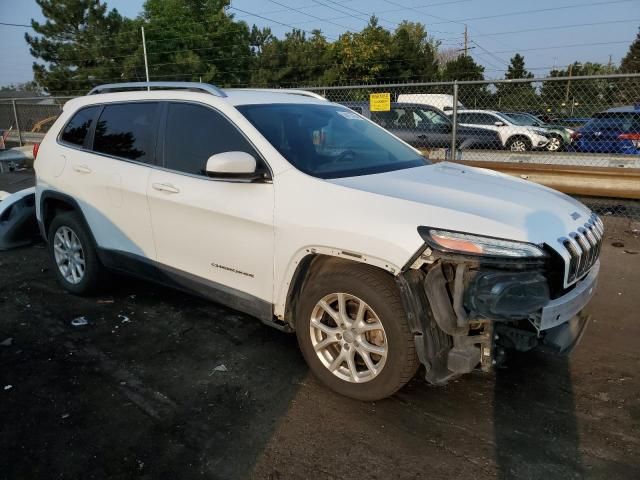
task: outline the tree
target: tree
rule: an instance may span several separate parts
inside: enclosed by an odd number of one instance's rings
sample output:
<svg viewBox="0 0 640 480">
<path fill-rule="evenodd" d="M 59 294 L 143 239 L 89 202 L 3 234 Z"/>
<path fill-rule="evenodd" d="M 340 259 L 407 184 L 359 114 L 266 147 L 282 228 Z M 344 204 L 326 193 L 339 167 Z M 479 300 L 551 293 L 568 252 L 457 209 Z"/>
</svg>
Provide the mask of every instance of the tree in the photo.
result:
<svg viewBox="0 0 640 480">
<path fill-rule="evenodd" d="M 259 86 L 298 86 L 306 84 L 318 83 L 323 76 L 330 63 L 328 52 L 328 42 L 319 30 L 312 31 L 309 39 L 302 30 L 295 29 L 287 33 L 282 41 L 272 36 L 264 42 L 254 64 L 254 68 L 251 78 L 251 84 Z"/>
<path fill-rule="evenodd" d="M 496 100 L 498 104 L 498 108 L 502 110 L 518 110 L 522 111 L 537 110 L 539 106 L 539 99 L 532 83 L 525 82 L 523 83 L 496 83 Z M 533 73 L 526 70 L 524 57 L 517 53 L 512 57 L 504 79 L 508 80 L 529 79 L 534 77 Z"/>
<path fill-rule="evenodd" d="M 107 11 L 107 6 L 98 0 L 36 0 L 47 20 L 42 24 L 32 19 L 31 26 L 37 35 L 25 34 L 25 39 L 29 45 L 31 54 L 36 58 L 41 59 L 45 64 L 33 62 L 34 80 L 50 93 L 75 94 L 84 92 L 97 83 L 112 81 L 120 75 L 121 70 L 113 58 L 120 29 L 124 20 L 115 9 Z"/>
<path fill-rule="evenodd" d="M 620 73 L 640 73 L 640 28 L 639 31 L 634 42 L 630 45 L 629 50 L 621 62 L 620 69 Z"/>
<path fill-rule="evenodd" d="M 436 56 L 438 44 L 430 39 L 423 24 L 405 21 L 398 25 L 392 36 L 388 72 L 391 81 L 427 81 L 434 80 L 438 72 L 438 67 Z"/>
<path fill-rule="evenodd" d="M 143 12 L 137 22 L 144 25 L 147 41 L 147 52 L 151 79 L 212 82 L 223 86 L 246 84 L 249 80 L 253 57 L 250 44 L 251 37 L 248 25 L 244 22 L 235 20 L 227 11 L 230 0 L 147 0 L 143 6 Z M 127 67 L 127 75 L 138 75 L 143 65 L 142 46 L 138 40 L 135 54 Z"/>
<path fill-rule="evenodd" d="M 555 78 L 568 78 L 563 80 L 543 82 L 540 94 L 542 105 L 546 111 L 558 115 L 587 117 L 603 109 L 611 106 L 620 96 L 619 88 L 621 83 L 608 80 L 596 79 L 590 79 L 576 80 L 571 78 L 578 76 L 602 75 L 615 73 L 615 67 L 598 63 L 587 62 L 583 63 L 576 62 L 564 69 L 553 69 L 548 76 Z"/>
<path fill-rule="evenodd" d="M 392 58 L 392 36 L 390 32 L 379 25 L 376 17 L 372 16 L 367 25 L 362 31 L 354 33 L 350 32 L 343 33 L 330 47 L 330 55 L 334 62 L 333 67 L 326 73 L 325 78 L 330 83 L 348 84 L 353 83 L 375 83 L 389 80 L 390 74 L 390 62 Z"/>
<path fill-rule="evenodd" d="M 622 80 L 616 85 L 618 90 L 617 94 L 619 102 L 623 104 L 635 103 L 640 100 L 640 79 L 626 79 Z M 630 46 L 629 50 L 620 63 L 620 73 L 640 73 L 640 29 L 635 40 Z"/>
<path fill-rule="evenodd" d="M 460 55 L 456 58 L 448 62 L 442 67 L 441 75 L 442 81 L 475 81 L 484 79 L 484 67 L 476 63 L 470 55 Z M 490 102 L 491 96 L 485 84 L 467 84 L 459 87 L 458 100 L 468 107 L 477 108 L 485 108 Z M 442 93 L 453 93 L 451 90 Z"/>
</svg>

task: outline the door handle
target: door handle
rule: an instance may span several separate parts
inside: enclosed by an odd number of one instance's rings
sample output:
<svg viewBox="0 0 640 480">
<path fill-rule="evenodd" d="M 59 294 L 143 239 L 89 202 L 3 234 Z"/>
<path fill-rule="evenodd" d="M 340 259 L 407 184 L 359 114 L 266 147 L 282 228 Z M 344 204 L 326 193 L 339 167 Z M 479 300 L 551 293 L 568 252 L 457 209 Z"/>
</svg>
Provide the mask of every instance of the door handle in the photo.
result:
<svg viewBox="0 0 640 480">
<path fill-rule="evenodd" d="M 91 169 L 88 166 L 84 165 L 73 165 L 73 170 L 79 173 L 81 173 L 86 174 L 91 173 Z"/>
<path fill-rule="evenodd" d="M 155 190 L 161 191 L 169 193 L 178 193 L 180 192 L 179 188 L 178 188 L 173 185 L 165 183 L 153 183 L 152 186 Z"/>
</svg>

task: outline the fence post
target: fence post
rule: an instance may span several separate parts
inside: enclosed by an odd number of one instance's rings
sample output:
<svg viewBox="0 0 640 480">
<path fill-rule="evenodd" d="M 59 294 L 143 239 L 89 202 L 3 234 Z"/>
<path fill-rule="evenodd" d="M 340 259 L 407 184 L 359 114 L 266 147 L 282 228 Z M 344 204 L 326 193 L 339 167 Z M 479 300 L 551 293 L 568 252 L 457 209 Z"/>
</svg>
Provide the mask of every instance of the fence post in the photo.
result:
<svg viewBox="0 0 640 480">
<path fill-rule="evenodd" d="M 454 161 L 457 157 L 457 129 L 458 121 L 457 117 L 458 105 L 458 84 L 456 79 L 453 86 L 453 99 L 452 122 L 451 142 L 450 155 L 450 161 Z"/>
<path fill-rule="evenodd" d="M 18 134 L 19 144 L 22 148 L 23 144 L 21 132 L 20 125 L 19 123 L 15 99 L 12 99 L 12 103 L 14 118 L 16 125 L 17 134 Z"/>
</svg>

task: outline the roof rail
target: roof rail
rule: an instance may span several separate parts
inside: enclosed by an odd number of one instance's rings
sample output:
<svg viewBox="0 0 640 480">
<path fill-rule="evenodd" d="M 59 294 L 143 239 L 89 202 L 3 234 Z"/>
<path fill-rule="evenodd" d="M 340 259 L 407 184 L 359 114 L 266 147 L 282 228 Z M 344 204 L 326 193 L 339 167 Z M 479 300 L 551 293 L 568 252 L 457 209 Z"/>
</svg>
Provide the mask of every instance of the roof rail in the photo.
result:
<svg viewBox="0 0 640 480">
<path fill-rule="evenodd" d="M 110 92 L 138 90 L 144 89 L 149 90 L 185 90 L 206 92 L 222 98 L 227 97 L 226 93 L 221 89 L 211 84 L 195 82 L 172 82 L 152 81 L 150 82 L 129 82 L 106 84 L 97 86 L 90 90 L 88 95 Z"/>
<path fill-rule="evenodd" d="M 235 89 L 227 89 L 230 90 L 255 91 L 262 92 L 272 92 L 279 93 L 292 94 L 310 97 L 327 101 L 326 98 L 316 93 L 304 90 L 298 89 L 292 89 L 270 88 L 239 88 Z"/>
</svg>

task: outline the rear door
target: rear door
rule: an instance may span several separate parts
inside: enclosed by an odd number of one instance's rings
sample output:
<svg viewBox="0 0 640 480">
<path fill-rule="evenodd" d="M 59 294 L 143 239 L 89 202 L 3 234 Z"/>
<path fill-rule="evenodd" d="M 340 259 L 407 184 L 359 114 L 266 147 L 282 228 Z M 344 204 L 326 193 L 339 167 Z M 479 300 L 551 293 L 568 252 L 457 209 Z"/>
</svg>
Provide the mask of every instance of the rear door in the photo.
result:
<svg viewBox="0 0 640 480">
<path fill-rule="evenodd" d="M 131 102 L 105 105 L 96 124 L 93 146 L 94 163 L 101 162 L 108 166 L 106 178 L 99 197 L 104 199 L 105 206 L 95 212 L 95 220 L 101 233 L 99 243 L 106 249 L 151 259 L 155 259 L 156 254 L 151 227 L 150 215 L 146 194 L 147 180 L 155 163 L 156 137 L 160 104 L 156 102 Z"/>
<path fill-rule="evenodd" d="M 100 248 L 154 258 L 155 254 L 148 207 L 146 199 L 146 185 L 151 166 L 154 161 L 157 112 L 160 105 L 156 102 L 134 102 L 92 106 L 79 111 L 65 127 L 60 137 L 60 143 L 66 147 L 63 152 L 65 167 L 65 188 L 78 202 Z"/>
<path fill-rule="evenodd" d="M 261 162 L 259 155 L 245 137 L 223 114 L 209 106 L 195 103 L 169 102 L 165 105 L 166 117 L 162 138 L 163 168 L 154 170 L 149 179 L 147 188 L 158 262 L 175 270 L 177 275 L 194 276 L 215 289 L 240 297 L 245 293 L 271 303 L 273 294 L 274 227 L 273 220 L 274 196 L 273 183 L 250 183 L 232 179 L 225 180 L 209 178 L 205 172 L 206 160 L 213 154 L 235 151 L 248 152 Z M 250 311 L 246 306 L 242 310 Z"/>
</svg>

